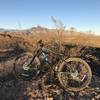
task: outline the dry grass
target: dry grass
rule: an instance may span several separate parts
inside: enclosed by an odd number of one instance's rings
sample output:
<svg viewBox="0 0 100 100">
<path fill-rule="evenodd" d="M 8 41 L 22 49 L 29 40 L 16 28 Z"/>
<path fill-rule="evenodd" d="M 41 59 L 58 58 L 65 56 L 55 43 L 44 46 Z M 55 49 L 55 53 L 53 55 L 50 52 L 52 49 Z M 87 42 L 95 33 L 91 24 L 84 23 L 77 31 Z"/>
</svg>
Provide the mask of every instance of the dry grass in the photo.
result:
<svg viewBox="0 0 100 100">
<path fill-rule="evenodd" d="M 35 28 L 37 29 L 31 29 L 31 34 L 28 34 L 27 36 L 26 31 L 25 31 L 9 32 L 5 34 L 6 33 L 1 33 L 0 36 L 0 52 L 5 51 L 9 49 L 14 49 L 12 48 L 18 47 L 26 50 L 33 51 L 33 48 L 37 47 L 36 46 L 36 42 L 40 39 L 41 39 L 46 43 L 51 43 L 56 42 L 60 40 L 61 42 L 62 43 L 73 44 L 86 46 L 99 47 L 100 47 L 100 36 L 91 35 L 79 32 L 75 32 L 71 33 L 70 31 L 65 31 L 61 33 L 60 34 L 58 37 L 57 30 L 49 29 L 41 29 Z"/>
</svg>

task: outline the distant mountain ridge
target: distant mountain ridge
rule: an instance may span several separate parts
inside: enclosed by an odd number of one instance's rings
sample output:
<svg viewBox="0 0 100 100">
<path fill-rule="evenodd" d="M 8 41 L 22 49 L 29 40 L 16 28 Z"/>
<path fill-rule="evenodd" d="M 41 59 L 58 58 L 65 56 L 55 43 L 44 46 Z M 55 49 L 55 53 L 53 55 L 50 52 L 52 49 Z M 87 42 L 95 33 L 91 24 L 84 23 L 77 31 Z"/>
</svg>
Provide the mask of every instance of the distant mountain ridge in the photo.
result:
<svg viewBox="0 0 100 100">
<path fill-rule="evenodd" d="M 18 31 L 15 29 L 10 29 L 0 28 L 0 32 L 9 32 Z"/>
<path fill-rule="evenodd" d="M 0 32 L 4 32 L 6 30 L 4 28 L 0 28 Z"/>
</svg>

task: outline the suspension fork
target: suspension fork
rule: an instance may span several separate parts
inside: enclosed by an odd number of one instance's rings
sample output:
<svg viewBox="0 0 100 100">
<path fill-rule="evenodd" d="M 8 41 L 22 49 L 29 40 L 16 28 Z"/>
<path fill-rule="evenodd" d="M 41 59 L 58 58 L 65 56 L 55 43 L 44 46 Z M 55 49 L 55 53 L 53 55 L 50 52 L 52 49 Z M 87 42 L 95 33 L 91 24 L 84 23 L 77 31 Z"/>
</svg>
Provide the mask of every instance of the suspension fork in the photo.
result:
<svg viewBox="0 0 100 100">
<path fill-rule="evenodd" d="M 30 62 L 27 66 L 31 67 L 29 66 L 32 65 L 32 63 L 34 60 L 36 56 L 37 55 L 33 56 Z"/>
<path fill-rule="evenodd" d="M 37 51 L 36 52 L 33 56 L 30 62 L 27 66 L 29 66 L 29 68 L 32 64 L 36 56 L 39 56 L 42 51 L 41 52 Z"/>
</svg>

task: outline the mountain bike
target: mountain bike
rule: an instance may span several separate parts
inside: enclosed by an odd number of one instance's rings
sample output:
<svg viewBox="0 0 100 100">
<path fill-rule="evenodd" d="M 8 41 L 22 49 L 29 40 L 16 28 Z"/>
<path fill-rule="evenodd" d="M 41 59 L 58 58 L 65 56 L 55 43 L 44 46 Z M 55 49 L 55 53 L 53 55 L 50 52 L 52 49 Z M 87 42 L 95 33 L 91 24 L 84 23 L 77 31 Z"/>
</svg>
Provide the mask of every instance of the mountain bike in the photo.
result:
<svg viewBox="0 0 100 100">
<path fill-rule="evenodd" d="M 79 91 L 85 88 L 89 85 L 91 81 L 92 75 L 91 69 L 89 65 L 86 61 L 81 58 L 74 57 L 70 57 L 66 55 L 62 52 L 58 52 L 44 46 L 45 47 L 41 48 L 36 49 L 34 53 L 33 54 L 28 52 L 25 53 L 19 56 L 15 59 L 14 67 L 14 71 L 17 78 L 26 79 L 37 79 L 40 75 L 40 73 L 47 73 L 49 71 L 53 71 L 55 74 L 55 78 L 57 78 L 59 82 L 60 85 L 67 91 L 67 90 L 74 91 Z M 44 49 L 45 48 L 45 51 Z"/>
</svg>

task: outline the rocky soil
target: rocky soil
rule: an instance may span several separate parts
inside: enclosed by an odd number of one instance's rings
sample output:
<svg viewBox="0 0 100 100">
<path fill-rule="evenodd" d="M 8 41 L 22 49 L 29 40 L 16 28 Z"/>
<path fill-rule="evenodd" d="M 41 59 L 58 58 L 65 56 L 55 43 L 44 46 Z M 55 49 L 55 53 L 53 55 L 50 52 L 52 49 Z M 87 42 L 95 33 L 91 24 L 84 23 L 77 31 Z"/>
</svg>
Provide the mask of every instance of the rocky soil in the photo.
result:
<svg viewBox="0 0 100 100">
<path fill-rule="evenodd" d="M 43 75 L 43 77 L 39 77 L 39 78 L 35 80 L 31 80 L 27 81 L 19 79 L 15 79 L 14 77 L 11 77 L 11 79 L 3 81 L 0 82 L 0 100 L 100 100 L 100 77 L 96 75 L 93 75 L 92 81 L 90 85 L 90 86 L 83 90 L 78 92 L 65 91 L 54 82 L 51 82 L 51 80 L 46 78 L 47 77 L 47 73 L 46 75 Z"/>
</svg>

